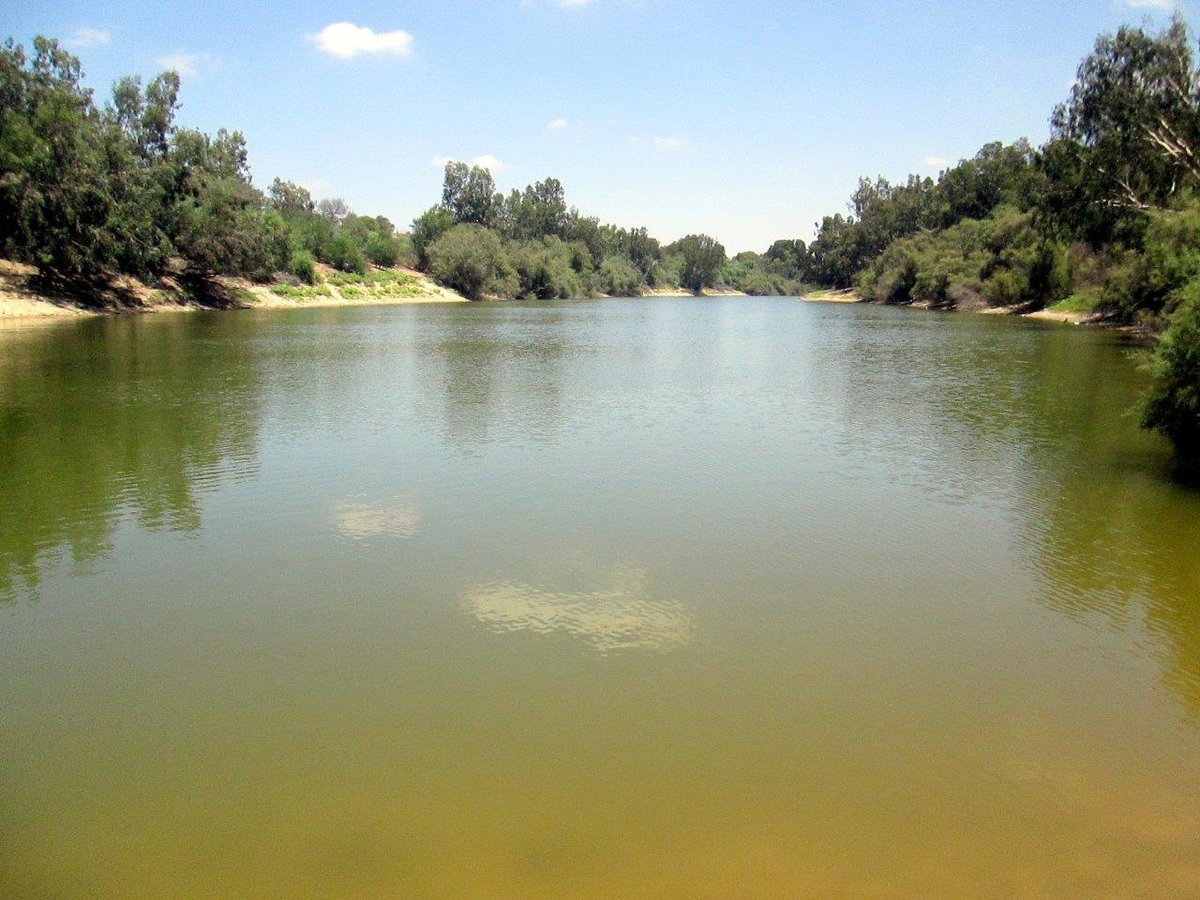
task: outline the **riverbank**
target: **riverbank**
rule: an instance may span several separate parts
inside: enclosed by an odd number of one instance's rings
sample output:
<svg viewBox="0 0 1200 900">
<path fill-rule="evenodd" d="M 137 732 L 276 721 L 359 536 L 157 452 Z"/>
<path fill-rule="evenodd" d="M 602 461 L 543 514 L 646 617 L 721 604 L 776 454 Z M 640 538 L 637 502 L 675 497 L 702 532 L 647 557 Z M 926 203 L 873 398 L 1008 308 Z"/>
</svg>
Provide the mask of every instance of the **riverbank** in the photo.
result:
<svg viewBox="0 0 1200 900">
<path fill-rule="evenodd" d="M 116 276 L 97 287 L 92 287 L 86 303 L 68 291 L 51 291 L 37 283 L 35 267 L 0 259 L 0 319 L 54 319 L 106 314 L 185 311 L 208 309 L 267 309 L 431 303 L 469 303 L 465 296 L 436 284 L 422 273 L 407 268 L 373 269 L 364 276 L 350 275 L 320 266 L 320 284 L 256 284 L 245 279 L 218 277 L 207 283 L 203 295 L 172 278 L 164 277 L 153 285 L 125 276 Z"/>
<path fill-rule="evenodd" d="M 671 288 L 644 288 L 639 296 L 664 298 L 677 297 L 742 297 L 749 296 L 744 292 L 726 288 L 711 288 L 703 289 L 698 295 L 675 286 Z"/>
<path fill-rule="evenodd" d="M 1049 308 L 1029 311 L 1028 304 L 1019 304 L 1008 306 L 971 308 L 949 307 L 939 307 L 923 303 L 903 304 L 909 308 L 926 310 L 947 309 L 951 311 L 970 312 L 986 315 L 1018 316 L 1029 319 L 1075 325 L 1086 324 L 1102 324 L 1103 316 L 1090 312 L 1068 311 Z M 860 303 L 869 302 L 852 290 L 819 290 L 803 295 L 800 299 L 806 302 L 823 303 Z"/>
</svg>

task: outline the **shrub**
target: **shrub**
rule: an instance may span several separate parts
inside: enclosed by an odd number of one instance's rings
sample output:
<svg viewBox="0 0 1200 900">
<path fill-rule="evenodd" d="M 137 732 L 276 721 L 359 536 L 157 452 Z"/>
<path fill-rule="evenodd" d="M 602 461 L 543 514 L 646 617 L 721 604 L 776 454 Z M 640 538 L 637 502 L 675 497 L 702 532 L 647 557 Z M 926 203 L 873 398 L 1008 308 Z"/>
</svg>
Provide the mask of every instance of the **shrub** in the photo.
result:
<svg viewBox="0 0 1200 900">
<path fill-rule="evenodd" d="M 317 277 L 314 257 L 308 250 L 296 250 L 291 255 L 288 268 L 289 273 L 304 283 L 311 285 L 316 283 Z"/>
<path fill-rule="evenodd" d="M 429 267 L 433 276 L 439 283 L 458 291 L 470 299 L 479 299 L 485 291 L 493 288 L 500 270 L 501 248 L 499 237 L 491 229 L 475 224 L 461 224 L 455 226 L 439 238 L 429 249 Z"/>
<path fill-rule="evenodd" d="M 399 247 L 397 241 L 394 237 L 378 232 L 373 232 L 367 240 L 364 251 L 366 258 L 375 265 L 383 267 L 390 267 L 395 266 L 399 258 Z"/>
<path fill-rule="evenodd" d="M 328 261 L 330 265 L 344 272 L 355 272 L 361 274 L 365 274 L 367 270 L 367 261 L 358 247 L 353 241 L 346 237 L 339 235 L 330 245 L 328 250 L 329 256 Z"/>
</svg>

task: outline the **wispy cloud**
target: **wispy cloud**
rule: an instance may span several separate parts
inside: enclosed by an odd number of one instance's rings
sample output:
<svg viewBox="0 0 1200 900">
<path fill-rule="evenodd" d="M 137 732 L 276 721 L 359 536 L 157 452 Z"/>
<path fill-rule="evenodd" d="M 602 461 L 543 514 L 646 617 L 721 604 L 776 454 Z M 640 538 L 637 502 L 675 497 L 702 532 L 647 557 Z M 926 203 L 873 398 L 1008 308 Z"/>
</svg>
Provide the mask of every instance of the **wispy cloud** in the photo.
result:
<svg viewBox="0 0 1200 900">
<path fill-rule="evenodd" d="M 486 169 L 494 173 L 506 170 L 509 166 L 494 155 L 486 154 L 469 160 L 470 165 Z M 436 168 L 444 168 L 448 163 L 461 161 L 453 157 L 439 156 L 433 158 L 432 163 Z"/>
<path fill-rule="evenodd" d="M 64 41 L 66 46 L 73 49 L 80 49 L 109 44 L 111 37 L 110 33 L 105 30 L 86 27 L 78 29 Z"/>
<path fill-rule="evenodd" d="M 411 56 L 413 45 L 413 36 L 402 30 L 379 32 L 347 22 L 339 22 L 327 26 L 318 33 L 309 35 L 309 39 L 316 44 L 321 51 L 342 59 L 350 59 L 362 54 L 387 55 L 406 57 Z"/>
<path fill-rule="evenodd" d="M 684 139 L 673 137 L 655 137 L 653 140 L 655 148 L 664 151 L 672 151 L 680 149 L 686 146 L 688 142 Z"/>
<path fill-rule="evenodd" d="M 552 131 L 557 130 L 561 130 L 567 127 L 568 124 L 567 119 L 559 117 L 553 120 L 547 124 L 546 129 Z"/>
<path fill-rule="evenodd" d="M 1127 0 L 1129 6 L 1136 9 L 1148 8 L 1169 11 L 1175 9 L 1178 4 L 1173 0 Z"/>
<path fill-rule="evenodd" d="M 948 165 L 948 159 L 944 157 L 935 155 L 928 155 L 923 158 L 923 163 L 926 167 L 939 169 Z"/>
<path fill-rule="evenodd" d="M 174 54 L 170 54 L 158 57 L 155 62 L 165 70 L 174 70 L 181 75 L 193 75 L 202 69 L 214 65 L 217 59 L 208 54 L 201 54 L 181 52 Z"/>
</svg>

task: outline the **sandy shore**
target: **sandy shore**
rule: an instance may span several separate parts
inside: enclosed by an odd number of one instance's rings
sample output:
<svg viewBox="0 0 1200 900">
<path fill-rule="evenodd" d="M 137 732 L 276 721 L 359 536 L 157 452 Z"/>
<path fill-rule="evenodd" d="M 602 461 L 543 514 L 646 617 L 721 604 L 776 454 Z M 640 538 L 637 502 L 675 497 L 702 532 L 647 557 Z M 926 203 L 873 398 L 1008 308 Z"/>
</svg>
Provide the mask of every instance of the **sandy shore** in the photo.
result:
<svg viewBox="0 0 1200 900">
<path fill-rule="evenodd" d="M 863 298 L 851 290 L 831 290 L 827 291 L 817 291 L 804 295 L 800 299 L 806 302 L 837 303 L 856 303 L 863 302 Z"/>
<path fill-rule="evenodd" d="M 641 296 L 648 297 L 692 297 L 697 296 L 688 291 L 678 288 L 649 288 L 642 291 Z M 707 297 L 742 297 L 747 296 L 744 292 L 728 289 L 705 289 L 698 296 Z"/>
<path fill-rule="evenodd" d="M 1032 312 L 1022 312 L 1023 305 L 995 307 L 957 311 L 974 312 L 985 315 L 1013 315 L 1031 319 L 1076 325 L 1094 321 L 1094 314 L 1045 309 Z M 854 303 L 865 302 L 862 297 L 852 290 L 820 290 L 801 297 L 805 302 L 834 303 Z M 913 303 L 908 308 L 921 309 L 930 309 L 928 305 Z"/>
<path fill-rule="evenodd" d="M 37 271 L 31 266 L 0 259 L 0 318 L 7 321 L 60 319 L 113 313 L 185 311 L 214 308 L 197 302 L 168 279 L 153 288 L 134 279 L 116 279 L 112 292 L 101 298 L 101 307 L 86 306 L 68 296 L 56 296 L 40 292 L 32 282 Z M 467 299 L 456 292 L 439 286 L 422 273 L 407 269 L 398 269 L 418 282 L 413 293 L 404 295 L 372 294 L 368 291 L 359 291 L 357 296 L 346 296 L 336 284 L 326 284 L 327 295 L 300 297 L 282 296 L 265 286 L 240 279 L 218 279 L 220 285 L 234 300 L 232 308 L 263 309 L 290 309 L 314 307 L 401 305 L 431 303 L 467 303 Z"/>
</svg>

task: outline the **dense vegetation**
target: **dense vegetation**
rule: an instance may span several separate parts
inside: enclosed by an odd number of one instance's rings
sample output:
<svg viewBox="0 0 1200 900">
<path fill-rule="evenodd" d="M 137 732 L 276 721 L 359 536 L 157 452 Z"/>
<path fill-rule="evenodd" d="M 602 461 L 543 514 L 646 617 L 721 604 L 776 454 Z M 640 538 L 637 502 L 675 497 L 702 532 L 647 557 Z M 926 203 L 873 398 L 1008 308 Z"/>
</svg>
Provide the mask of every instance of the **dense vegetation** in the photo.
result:
<svg viewBox="0 0 1200 900">
<path fill-rule="evenodd" d="M 730 260 L 716 239 L 696 233 L 664 246 L 644 229 L 603 224 L 567 205 L 562 184 L 552 177 L 502 195 L 488 170 L 453 161 L 446 166 L 441 201 L 416 218 L 409 234 L 400 234 L 386 218 L 355 215 L 340 199 L 315 199 L 300 185 L 276 179 L 264 194 L 251 183 L 243 135 L 222 130 L 212 135 L 175 125 L 180 78 L 167 71 L 144 85 L 136 77 L 121 78 L 102 107 L 82 83 L 81 63 L 50 39 L 35 38 L 31 58 L 10 39 L 0 50 L 0 255 L 35 264 L 43 281 L 65 283 L 80 294 L 115 272 L 151 279 L 167 276 L 202 288 L 220 275 L 239 275 L 302 291 L 319 280 L 317 262 L 360 276 L 372 291 L 397 287 L 377 273 L 399 264 L 413 265 L 471 298 L 558 298 L 728 287 L 754 294 L 799 294 L 807 284 L 853 289 L 878 302 L 965 309 L 993 306 L 1090 312 L 1160 337 L 1150 366 L 1155 382 L 1143 420 L 1172 438 L 1186 460 L 1200 457 L 1200 81 L 1187 28 L 1178 17 L 1159 34 L 1132 27 L 1102 37 L 1081 65 L 1071 95 L 1051 114 L 1051 137 L 1044 146 L 993 143 L 934 178 L 861 179 L 845 214 L 824 217 L 812 242 L 778 240 L 764 253 L 741 253 Z"/>
<path fill-rule="evenodd" d="M 169 274 L 202 287 L 219 274 L 313 282 L 316 260 L 349 272 L 366 272 L 368 262 L 392 266 L 406 254 L 407 242 L 384 217 L 357 217 L 338 199 L 316 203 L 305 188 L 276 179 L 265 195 L 251 184 L 244 136 L 221 129 L 215 136 L 175 125 L 180 82 L 176 72 L 162 73 L 143 87 L 138 77 L 126 77 L 115 83 L 111 98 L 101 109 L 83 83 L 80 63 L 51 39 L 35 38 L 31 59 L 10 39 L 0 50 L 0 255 L 35 264 L 45 281 L 70 283 L 83 296 L 109 273 L 121 273 L 151 279 Z"/>
<path fill-rule="evenodd" d="M 1172 437 L 1185 461 L 1200 462 L 1200 77 L 1187 28 L 1178 17 L 1159 34 L 1132 27 L 1099 38 L 1092 53 L 1080 65 L 1070 96 L 1051 113 L 1051 139 L 1037 150 L 1022 140 L 1013 145 L 991 144 L 934 179 L 912 176 L 903 184 L 862 179 L 850 202 L 851 215 L 825 217 L 812 244 L 804 249 L 800 277 L 829 286 L 857 289 L 867 300 L 945 308 L 1009 307 L 1087 312 L 1160 338 L 1150 363 L 1155 384 L 1143 410 L 1143 423 Z"/>
</svg>

